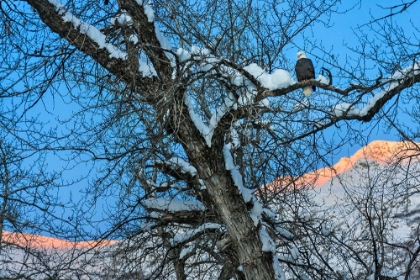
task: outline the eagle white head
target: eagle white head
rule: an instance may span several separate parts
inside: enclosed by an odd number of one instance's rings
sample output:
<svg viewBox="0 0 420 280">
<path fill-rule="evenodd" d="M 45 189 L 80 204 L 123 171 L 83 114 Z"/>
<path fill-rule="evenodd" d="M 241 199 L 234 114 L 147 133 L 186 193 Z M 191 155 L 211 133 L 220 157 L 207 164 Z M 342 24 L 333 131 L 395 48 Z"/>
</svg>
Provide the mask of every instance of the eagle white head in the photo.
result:
<svg viewBox="0 0 420 280">
<path fill-rule="evenodd" d="M 302 58 L 306 58 L 306 56 L 305 52 L 301 51 L 297 53 L 297 57 L 298 59 Z"/>
</svg>

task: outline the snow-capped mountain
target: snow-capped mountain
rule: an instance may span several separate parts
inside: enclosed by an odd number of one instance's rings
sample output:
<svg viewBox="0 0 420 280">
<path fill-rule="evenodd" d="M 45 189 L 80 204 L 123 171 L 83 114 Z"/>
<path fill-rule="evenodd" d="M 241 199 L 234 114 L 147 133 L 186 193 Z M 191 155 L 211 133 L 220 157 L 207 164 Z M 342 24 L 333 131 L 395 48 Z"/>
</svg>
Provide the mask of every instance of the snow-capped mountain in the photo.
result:
<svg viewBox="0 0 420 280">
<path fill-rule="evenodd" d="M 314 186 L 321 187 L 324 185 L 330 180 L 338 175 L 346 172 L 353 168 L 358 161 L 363 161 L 370 160 L 382 165 L 397 163 L 401 161 L 406 162 L 409 158 L 414 159 L 416 155 L 420 155 L 420 146 L 414 143 L 408 142 L 400 142 L 376 140 L 361 148 L 355 153 L 349 157 L 343 157 L 335 164 L 330 167 L 326 167 L 304 175 L 303 176 L 304 180 L 310 182 L 314 180 Z"/>
</svg>

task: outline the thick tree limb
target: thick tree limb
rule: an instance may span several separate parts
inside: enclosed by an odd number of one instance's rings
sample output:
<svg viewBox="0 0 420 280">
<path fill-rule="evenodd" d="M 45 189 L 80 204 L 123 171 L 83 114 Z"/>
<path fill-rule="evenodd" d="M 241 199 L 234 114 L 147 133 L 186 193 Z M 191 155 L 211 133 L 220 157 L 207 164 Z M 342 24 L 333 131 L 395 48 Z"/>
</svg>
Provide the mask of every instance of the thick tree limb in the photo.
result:
<svg viewBox="0 0 420 280">
<path fill-rule="evenodd" d="M 42 20 L 52 31 L 68 41 L 74 46 L 81 51 L 92 58 L 117 77 L 133 85 L 134 84 L 139 92 L 146 91 L 150 91 L 154 86 L 156 79 L 155 77 L 144 77 L 140 71 L 133 72 L 130 61 L 119 58 L 112 57 L 112 53 L 107 48 L 101 48 L 95 40 L 82 32 L 77 28 L 75 28 L 73 23 L 64 20 L 62 14 L 64 10 L 57 11 L 56 7 L 47 0 L 26 0 L 37 12 Z"/>
<path fill-rule="evenodd" d="M 154 25 L 154 21 L 150 21 L 148 17 L 145 13 L 143 6 L 138 4 L 136 0 L 118 0 L 121 9 L 126 10 L 133 19 L 134 25 L 137 31 L 141 46 L 153 63 L 154 67 L 157 72 L 160 79 L 165 83 L 170 81 L 172 77 L 172 68 L 169 60 L 164 51 L 158 38 L 156 34 L 156 26 Z"/>
</svg>

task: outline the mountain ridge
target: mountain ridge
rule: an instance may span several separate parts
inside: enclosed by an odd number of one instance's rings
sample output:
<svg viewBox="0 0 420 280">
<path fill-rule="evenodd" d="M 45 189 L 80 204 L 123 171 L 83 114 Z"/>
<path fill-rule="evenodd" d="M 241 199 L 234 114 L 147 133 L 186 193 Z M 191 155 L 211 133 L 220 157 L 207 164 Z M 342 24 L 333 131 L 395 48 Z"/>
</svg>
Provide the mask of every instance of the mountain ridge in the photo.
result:
<svg viewBox="0 0 420 280">
<path fill-rule="evenodd" d="M 323 186 L 334 177 L 350 170 L 359 161 L 364 159 L 376 161 L 379 164 L 387 164 L 399 161 L 403 158 L 416 157 L 420 157 L 420 147 L 417 143 L 377 140 L 375 140 L 364 146 L 349 157 L 343 157 L 336 163 L 330 167 L 325 167 L 309 173 L 305 174 L 298 179 L 295 183 L 301 186 L 310 184 L 318 188 Z M 43 249 L 60 249 L 83 248 L 101 247 L 111 245 L 119 242 L 114 240 L 92 241 L 72 241 L 51 237 L 26 233 L 16 233 L 3 231 L 3 242 L 24 247 L 29 245 L 34 248 Z M 278 183 L 282 184 L 281 179 Z M 291 180 L 284 180 L 290 182 Z"/>
<path fill-rule="evenodd" d="M 406 141 L 396 141 L 375 140 L 362 147 L 349 157 L 343 157 L 336 163 L 330 167 L 324 167 L 312 172 L 303 175 L 302 178 L 304 184 L 308 184 L 310 181 L 316 187 L 321 187 L 334 177 L 338 175 L 346 172 L 353 168 L 357 162 L 364 159 L 368 160 L 372 160 L 382 165 L 387 164 L 391 164 L 407 160 L 406 159 L 420 156 L 420 144 Z"/>
</svg>

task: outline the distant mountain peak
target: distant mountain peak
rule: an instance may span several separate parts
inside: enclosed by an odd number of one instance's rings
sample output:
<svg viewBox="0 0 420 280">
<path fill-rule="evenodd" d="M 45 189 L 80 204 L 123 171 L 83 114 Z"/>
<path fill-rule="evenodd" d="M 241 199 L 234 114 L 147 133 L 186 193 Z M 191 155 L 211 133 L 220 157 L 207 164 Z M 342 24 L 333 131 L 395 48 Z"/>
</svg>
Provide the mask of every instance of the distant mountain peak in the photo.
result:
<svg viewBox="0 0 420 280">
<path fill-rule="evenodd" d="M 402 157 L 416 155 L 414 154 L 419 153 L 419 146 L 415 143 L 404 141 L 402 142 L 375 140 L 360 149 L 353 155 L 348 159 L 354 164 L 358 160 L 362 158 L 371 159 L 379 163 L 389 163 L 394 161 Z M 342 160 L 347 161 L 345 157 L 336 164 L 339 164 Z"/>
<path fill-rule="evenodd" d="M 13 244 L 19 247 L 24 248 L 29 247 L 35 249 L 60 249 L 67 250 L 76 248 L 80 249 L 85 248 L 89 249 L 91 248 L 108 246 L 116 243 L 119 241 L 111 240 L 106 240 L 78 241 L 72 241 L 51 237 L 45 236 L 26 233 L 22 233 L 3 231 L 2 237 L 4 242 L 9 244 Z"/>
<path fill-rule="evenodd" d="M 326 167 L 307 174 L 303 176 L 305 182 L 309 182 L 306 180 L 315 181 L 314 185 L 318 187 L 323 185 L 332 178 L 349 170 L 358 162 L 365 159 L 373 161 L 379 164 L 390 164 L 398 162 L 403 162 L 409 158 L 417 157 L 420 156 L 420 143 L 416 143 L 405 141 L 400 142 L 394 141 L 375 140 L 360 149 L 350 157 L 342 157 L 337 163 L 330 167 Z"/>
</svg>

